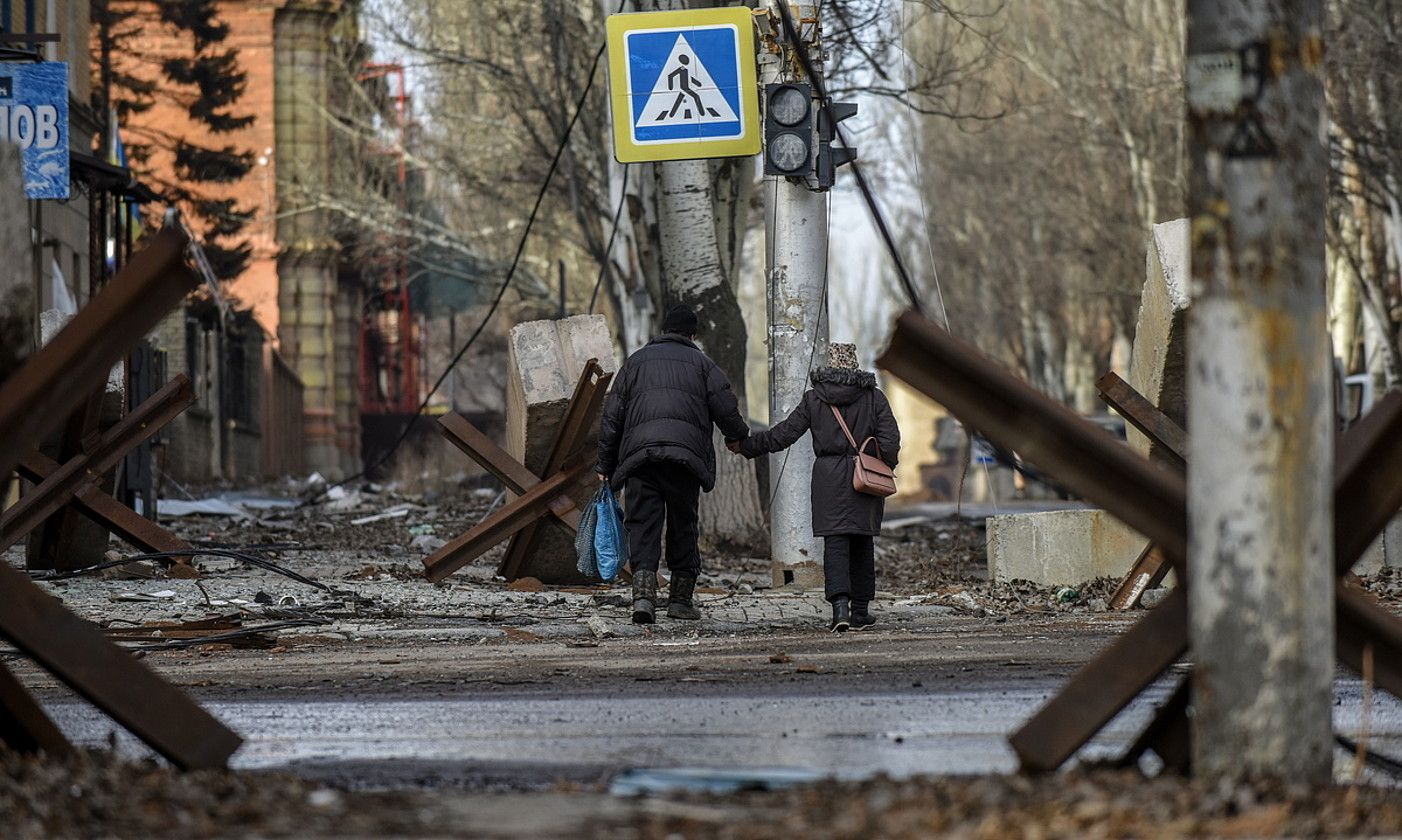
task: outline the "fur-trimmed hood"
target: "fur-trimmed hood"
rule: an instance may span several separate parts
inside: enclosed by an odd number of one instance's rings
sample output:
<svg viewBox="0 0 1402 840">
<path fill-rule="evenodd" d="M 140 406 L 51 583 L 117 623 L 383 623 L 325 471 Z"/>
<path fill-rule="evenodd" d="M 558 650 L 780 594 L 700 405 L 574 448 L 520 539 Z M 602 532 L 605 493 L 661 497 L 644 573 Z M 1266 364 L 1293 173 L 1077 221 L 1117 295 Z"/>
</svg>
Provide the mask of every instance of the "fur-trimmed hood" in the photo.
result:
<svg viewBox="0 0 1402 840">
<path fill-rule="evenodd" d="M 852 403 L 877 387 L 875 375 L 867 371 L 823 366 L 814 370 L 810 373 L 810 379 L 817 394 L 822 401 L 831 405 L 844 406 Z"/>
</svg>

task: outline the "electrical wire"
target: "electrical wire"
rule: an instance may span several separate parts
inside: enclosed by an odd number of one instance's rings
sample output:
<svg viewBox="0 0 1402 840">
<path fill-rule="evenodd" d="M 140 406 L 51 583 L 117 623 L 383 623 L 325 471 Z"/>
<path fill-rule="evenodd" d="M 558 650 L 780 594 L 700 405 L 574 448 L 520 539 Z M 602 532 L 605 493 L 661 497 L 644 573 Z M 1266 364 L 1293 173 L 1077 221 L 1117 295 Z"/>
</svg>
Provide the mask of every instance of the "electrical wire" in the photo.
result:
<svg viewBox="0 0 1402 840">
<path fill-rule="evenodd" d="M 849 164 L 872 219 L 895 267 L 899 279 L 908 297 L 911 307 L 917 312 L 923 314 L 923 307 L 917 290 L 869 184 L 858 161 L 854 158 Z M 850 147 L 840 124 L 834 114 L 831 101 L 821 77 L 817 73 L 806 45 L 802 41 L 787 4 L 781 3 L 775 5 L 779 12 L 786 39 L 790 42 L 809 81 L 813 86 L 822 108 L 835 135 L 842 145 Z"/>
<path fill-rule="evenodd" d="M 30 578 L 39 581 L 57 581 L 79 577 L 141 560 L 152 560 L 199 556 L 217 556 L 238 560 L 324 591 L 331 591 L 328 586 L 263 558 L 244 552 L 213 548 L 197 548 L 189 551 L 156 552 L 136 554 L 73 570 L 61 571 L 29 571 Z"/>
<path fill-rule="evenodd" d="M 341 486 L 366 476 L 389 460 L 409 436 L 416 419 L 420 416 L 456 366 L 484 331 L 498 309 L 513 281 L 537 217 L 560 161 L 570 141 L 573 131 L 583 112 L 585 102 L 593 87 L 600 62 L 607 49 L 606 38 L 596 52 L 586 78 L 586 83 L 575 104 L 574 111 L 564 130 L 536 196 L 507 272 L 484 316 L 467 340 L 458 350 L 422 400 L 394 443 L 373 463 L 354 474 L 327 486 L 302 506 L 310 505 L 321 499 L 333 487 Z M 619 11 L 623 9 L 628 0 L 620 0 Z"/>
<path fill-rule="evenodd" d="M 1385 772 L 1397 778 L 1402 778 L 1402 760 L 1369 749 L 1364 752 L 1364 761 L 1375 768 Z M 1340 733 L 1335 733 L 1334 737 L 1337 744 L 1350 753 L 1357 753 L 1360 747 L 1357 742 Z"/>
<path fill-rule="evenodd" d="M 619 227 L 619 222 L 622 210 L 627 197 L 628 178 L 630 170 L 629 165 L 625 163 L 623 167 L 622 181 L 619 199 L 612 218 L 612 228 L 600 263 L 599 274 L 593 287 L 587 312 L 592 314 L 602 285 L 608 272 L 612 250 Z"/>
</svg>

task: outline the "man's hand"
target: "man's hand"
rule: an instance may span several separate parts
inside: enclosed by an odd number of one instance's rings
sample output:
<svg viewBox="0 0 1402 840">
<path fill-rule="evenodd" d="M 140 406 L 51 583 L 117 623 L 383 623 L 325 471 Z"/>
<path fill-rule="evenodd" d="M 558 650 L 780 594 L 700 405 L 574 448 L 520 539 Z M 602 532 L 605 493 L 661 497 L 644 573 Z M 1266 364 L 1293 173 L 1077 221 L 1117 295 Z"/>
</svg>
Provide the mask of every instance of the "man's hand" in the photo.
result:
<svg viewBox="0 0 1402 840">
<path fill-rule="evenodd" d="M 727 441 L 726 446 L 729 451 L 735 454 L 741 454 L 741 441 Z"/>
<path fill-rule="evenodd" d="M 602 473 L 596 473 L 598 478 L 601 483 L 607 484 L 609 483 L 608 476 Z"/>
</svg>

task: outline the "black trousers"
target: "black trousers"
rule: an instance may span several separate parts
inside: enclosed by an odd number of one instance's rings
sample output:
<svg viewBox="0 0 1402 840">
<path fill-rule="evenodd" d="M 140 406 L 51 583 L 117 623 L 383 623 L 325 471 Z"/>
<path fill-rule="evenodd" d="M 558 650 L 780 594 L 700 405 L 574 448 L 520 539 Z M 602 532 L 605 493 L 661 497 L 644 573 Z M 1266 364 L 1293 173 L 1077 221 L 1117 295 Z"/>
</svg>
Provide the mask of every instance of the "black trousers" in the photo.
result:
<svg viewBox="0 0 1402 840">
<path fill-rule="evenodd" d="M 625 518 L 631 566 L 634 572 L 658 570 L 662 553 L 661 545 L 664 522 L 666 526 L 666 564 L 672 574 L 693 577 L 699 576 L 701 563 L 698 545 L 700 481 L 691 470 L 681 465 L 654 463 L 642 466 L 627 480 L 625 488 Z"/>
<path fill-rule="evenodd" d="M 848 596 L 853 602 L 868 603 L 873 600 L 875 592 L 874 537 L 865 535 L 837 535 L 824 537 L 825 545 L 824 553 L 825 593 L 827 600 L 831 601 L 840 596 Z"/>
</svg>

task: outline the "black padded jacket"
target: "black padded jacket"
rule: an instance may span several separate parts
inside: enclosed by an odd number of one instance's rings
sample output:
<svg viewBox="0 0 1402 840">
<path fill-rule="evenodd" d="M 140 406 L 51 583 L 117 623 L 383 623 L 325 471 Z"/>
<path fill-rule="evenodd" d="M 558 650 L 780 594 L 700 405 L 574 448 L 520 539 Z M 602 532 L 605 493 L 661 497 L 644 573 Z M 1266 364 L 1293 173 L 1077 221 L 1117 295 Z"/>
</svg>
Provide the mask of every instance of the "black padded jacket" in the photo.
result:
<svg viewBox="0 0 1402 840">
<path fill-rule="evenodd" d="M 691 469 L 707 493 L 715 486 L 716 458 L 711 426 L 718 426 L 727 441 L 744 440 L 750 431 L 739 410 L 738 400 L 725 373 L 687 337 L 668 333 L 658 337 L 626 359 L 613 382 L 602 417 L 596 471 L 608 477 L 615 490 L 621 490 L 630 475 L 645 463 L 675 463 Z"/>
</svg>

